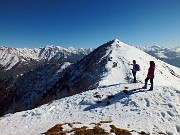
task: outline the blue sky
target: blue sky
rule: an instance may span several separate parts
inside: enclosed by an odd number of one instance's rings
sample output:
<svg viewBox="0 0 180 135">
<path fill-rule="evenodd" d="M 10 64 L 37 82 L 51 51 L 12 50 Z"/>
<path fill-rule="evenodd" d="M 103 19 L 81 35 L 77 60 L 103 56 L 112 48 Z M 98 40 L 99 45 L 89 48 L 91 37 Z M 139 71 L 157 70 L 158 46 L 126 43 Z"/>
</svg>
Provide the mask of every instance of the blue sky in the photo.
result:
<svg viewBox="0 0 180 135">
<path fill-rule="evenodd" d="M 76 48 L 85 48 L 96 47 L 110 40 L 117 38 L 124 42 L 135 46 L 156 45 L 167 47 L 176 46 L 180 46 L 180 0 L 0 0 L 0 45 L 23 48 L 25 47 L 32 48 L 37 48 L 46 45 L 58 45 L 64 47 L 72 46 Z"/>
</svg>

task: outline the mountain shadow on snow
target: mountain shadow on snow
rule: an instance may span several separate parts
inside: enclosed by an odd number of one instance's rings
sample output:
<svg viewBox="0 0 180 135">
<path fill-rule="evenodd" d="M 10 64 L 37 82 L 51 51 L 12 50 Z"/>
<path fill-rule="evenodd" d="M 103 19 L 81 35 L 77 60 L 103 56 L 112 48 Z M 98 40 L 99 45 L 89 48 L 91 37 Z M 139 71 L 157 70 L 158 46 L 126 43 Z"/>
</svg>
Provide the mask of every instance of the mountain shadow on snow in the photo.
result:
<svg viewBox="0 0 180 135">
<path fill-rule="evenodd" d="M 143 89 L 141 88 L 138 88 L 134 89 L 126 90 L 126 89 L 121 91 L 118 93 L 114 95 L 110 95 L 103 99 L 101 101 L 100 97 L 102 96 L 97 93 L 95 93 L 94 97 L 98 99 L 99 100 L 95 103 L 97 104 L 93 104 L 84 109 L 84 111 L 88 111 L 98 108 L 104 107 L 110 105 L 115 104 L 121 100 L 126 98 L 126 99 L 132 95 L 136 93 L 145 92 L 147 92 Z M 123 106 L 128 106 L 130 101 L 131 100 L 125 100 L 127 101 L 123 103 L 125 105 Z M 111 86 L 107 86 L 106 88 L 111 87 L 116 85 L 109 85 Z"/>
</svg>

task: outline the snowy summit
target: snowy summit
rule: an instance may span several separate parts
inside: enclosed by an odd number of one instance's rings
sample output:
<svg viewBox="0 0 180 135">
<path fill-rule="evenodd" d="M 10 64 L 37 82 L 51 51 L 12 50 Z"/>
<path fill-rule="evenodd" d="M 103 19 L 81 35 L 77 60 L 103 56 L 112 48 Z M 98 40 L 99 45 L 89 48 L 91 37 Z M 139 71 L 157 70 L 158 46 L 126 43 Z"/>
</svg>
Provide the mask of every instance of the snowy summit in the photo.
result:
<svg viewBox="0 0 180 135">
<path fill-rule="evenodd" d="M 46 96 L 45 98 L 52 98 L 58 99 L 53 101 L 33 109 L 19 112 L 12 114 L 8 114 L 0 118 L 0 130 L 3 135 L 15 134 L 22 135 L 31 135 L 44 133 L 49 129 L 57 124 L 62 123 L 80 122 L 81 124 L 74 125 L 77 127 L 88 126 L 91 128 L 95 125 L 89 123 L 104 121 L 110 121 L 110 124 L 120 128 L 126 129 L 130 131 L 132 135 L 137 135 L 142 131 L 148 134 L 153 134 L 157 135 L 159 134 L 176 135 L 180 134 L 180 68 L 175 67 L 155 58 L 152 56 L 137 48 L 126 44 L 116 39 L 99 47 L 86 56 L 75 64 L 68 67 L 68 71 L 66 75 L 59 76 L 59 79 L 51 90 Z M 144 84 L 144 80 L 147 74 L 149 66 L 149 61 L 154 61 L 156 65 L 155 71 L 154 86 L 155 86 L 153 91 L 147 91 L 141 89 Z M 134 59 L 140 65 L 141 70 L 137 72 L 137 77 L 138 83 L 132 83 L 131 64 Z M 110 125 L 106 124 L 99 125 L 104 128 L 108 132 L 110 132 Z M 65 123 L 63 130 L 69 131 L 72 127 Z M 128 93 L 123 93 L 124 89 L 128 91 Z M 68 96 L 63 98 L 62 94 Z M 56 98 L 61 96 L 61 100 Z M 70 132 L 66 134 L 74 134 Z"/>
</svg>

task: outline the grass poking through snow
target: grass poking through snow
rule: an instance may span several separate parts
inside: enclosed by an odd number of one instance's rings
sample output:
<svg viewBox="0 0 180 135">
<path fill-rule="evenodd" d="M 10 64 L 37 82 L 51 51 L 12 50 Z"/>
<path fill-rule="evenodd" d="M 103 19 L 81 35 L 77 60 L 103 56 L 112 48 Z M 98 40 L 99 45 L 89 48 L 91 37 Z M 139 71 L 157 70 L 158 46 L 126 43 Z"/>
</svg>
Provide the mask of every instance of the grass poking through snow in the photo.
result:
<svg viewBox="0 0 180 135">
<path fill-rule="evenodd" d="M 129 131 L 125 129 L 116 128 L 114 125 L 110 125 L 110 131 L 107 131 L 100 126 L 103 124 L 111 123 L 113 121 L 101 121 L 98 123 L 93 123 L 89 124 L 91 125 L 91 128 L 82 125 L 82 123 L 70 123 L 58 124 L 53 127 L 43 134 L 48 135 L 67 135 L 65 134 L 70 133 L 74 135 L 110 135 L 111 133 L 115 133 L 117 135 L 131 135 L 130 131 Z M 67 125 L 72 129 L 68 130 L 63 129 L 63 125 Z M 81 127 L 77 128 L 75 127 L 78 125 Z M 94 126 L 93 128 L 92 126 L 93 124 Z M 80 126 L 81 124 L 82 126 Z"/>
</svg>

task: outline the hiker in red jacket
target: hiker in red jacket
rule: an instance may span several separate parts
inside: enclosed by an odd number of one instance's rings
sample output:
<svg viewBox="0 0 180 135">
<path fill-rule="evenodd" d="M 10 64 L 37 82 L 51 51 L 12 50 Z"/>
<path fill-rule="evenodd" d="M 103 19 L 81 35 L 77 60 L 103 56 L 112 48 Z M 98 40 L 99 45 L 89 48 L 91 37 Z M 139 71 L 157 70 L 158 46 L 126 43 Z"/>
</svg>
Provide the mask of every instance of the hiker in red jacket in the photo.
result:
<svg viewBox="0 0 180 135">
<path fill-rule="evenodd" d="M 154 88 L 153 84 L 154 86 L 153 81 L 154 77 L 155 65 L 154 61 L 150 61 L 150 67 L 149 67 L 147 76 L 145 80 L 145 86 L 143 88 L 147 89 L 148 81 L 150 79 L 151 86 L 149 90 L 153 90 L 153 86 Z"/>
</svg>

